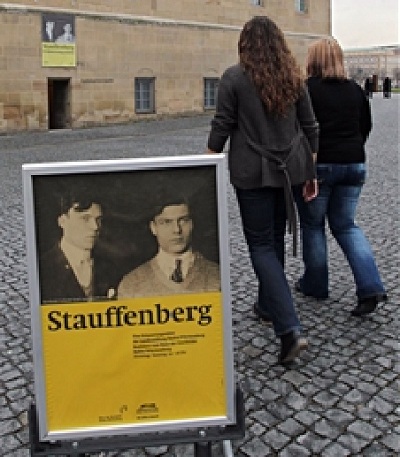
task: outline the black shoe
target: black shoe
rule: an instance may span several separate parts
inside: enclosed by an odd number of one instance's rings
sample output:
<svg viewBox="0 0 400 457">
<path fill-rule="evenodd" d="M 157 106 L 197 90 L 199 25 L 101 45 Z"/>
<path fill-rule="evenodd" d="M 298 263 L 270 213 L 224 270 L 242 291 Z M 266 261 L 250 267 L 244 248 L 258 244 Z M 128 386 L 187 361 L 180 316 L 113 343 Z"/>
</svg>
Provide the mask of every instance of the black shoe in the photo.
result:
<svg viewBox="0 0 400 457">
<path fill-rule="evenodd" d="M 359 300 L 357 306 L 351 311 L 351 315 L 358 317 L 364 316 L 370 314 L 374 312 L 377 306 L 380 301 L 387 301 L 387 294 L 379 295 L 364 298 Z"/>
<path fill-rule="evenodd" d="M 257 302 L 255 302 L 253 306 L 253 311 L 257 318 L 261 320 L 261 322 L 267 324 L 271 324 L 272 322 L 272 320 L 270 316 L 266 314 L 262 311 L 260 309 Z"/>
<path fill-rule="evenodd" d="M 293 331 L 281 336 L 281 352 L 279 358 L 279 362 L 282 364 L 286 364 L 293 361 L 299 354 L 303 350 L 307 349 L 308 345 L 308 342 L 306 338 Z"/>
</svg>

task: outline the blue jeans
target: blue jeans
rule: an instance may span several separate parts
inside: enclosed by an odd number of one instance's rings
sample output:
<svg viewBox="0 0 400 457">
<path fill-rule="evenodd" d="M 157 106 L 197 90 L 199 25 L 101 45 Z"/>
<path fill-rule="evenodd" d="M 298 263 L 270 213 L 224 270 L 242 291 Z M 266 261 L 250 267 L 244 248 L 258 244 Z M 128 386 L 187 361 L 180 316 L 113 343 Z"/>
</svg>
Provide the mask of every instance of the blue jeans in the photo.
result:
<svg viewBox="0 0 400 457">
<path fill-rule="evenodd" d="M 295 310 L 291 292 L 283 269 L 284 251 L 284 238 L 286 222 L 286 213 L 283 189 L 265 187 L 257 189 L 235 189 L 240 211 L 243 227 L 244 235 L 248 245 L 251 261 L 256 275 L 259 281 L 259 307 L 262 312 L 270 316 L 277 336 L 283 335 L 292 331 L 301 332 L 301 326 Z"/>
<path fill-rule="evenodd" d="M 306 204 L 303 199 L 297 195 L 297 202 L 300 216 L 303 248 L 304 274 L 299 282 L 300 288 L 304 294 L 318 298 L 327 298 L 329 293 L 328 288 L 328 263 L 327 242 L 325 228 L 325 220 L 327 219 L 330 230 L 346 257 L 352 271 L 356 287 L 356 292 L 358 299 L 384 294 L 385 292 L 374 258 L 370 245 L 363 232 L 355 223 L 354 219 L 359 198 L 366 175 L 366 168 L 364 163 L 356 163 L 352 164 L 317 164 L 317 173 L 319 184 L 319 192 L 318 197 Z"/>
</svg>

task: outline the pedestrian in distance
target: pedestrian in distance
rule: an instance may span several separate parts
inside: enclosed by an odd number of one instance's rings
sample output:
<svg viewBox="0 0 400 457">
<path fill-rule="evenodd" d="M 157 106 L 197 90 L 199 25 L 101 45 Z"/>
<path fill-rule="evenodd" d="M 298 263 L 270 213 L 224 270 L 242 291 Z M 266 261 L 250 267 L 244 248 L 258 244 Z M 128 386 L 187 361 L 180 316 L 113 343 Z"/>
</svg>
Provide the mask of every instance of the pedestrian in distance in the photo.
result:
<svg viewBox="0 0 400 457">
<path fill-rule="evenodd" d="M 359 197 L 366 179 L 365 144 L 372 128 L 371 110 L 369 102 L 359 85 L 345 76 L 342 48 L 334 39 L 322 39 L 310 46 L 307 61 L 307 83 L 315 114 L 320 126 L 320 138 L 317 159 L 317 170 L 319 193 L 313 201 L 305 202 L 299 198 L 298 203 L 301 224 L 304 273 L 296 284 L 296 289 L 305 295 L 321 299 L 327 298 L 329 294 L 327 241 L 325 227 L 326 219 L 333 236 L 346 256 L 354 277 L 358 302 L 351 314 L 355 316 L 362 316 L 375 311 L 378 303 L 387 298 L 374 258 L 370 245 L 362 230 L 355 222 L 355 218 Z"/>
<path fill-rule="evenodd" d="M 372 81 L 370 77 L 367 77 L 364 83 L 364 88 L 365 96 L 368 98 L 372 98 L 373 96 L 373 85 Z"/>
<path fill-rule="evenodd" d="M 255 311 L 261 317 L 270 318 L 276 335 L 281 341 L 279 360 L 282 365 L 292 361 L 309 345 L 304 336 L 284 270 L 284 237 L 287 217 L 285 194 L 290 198 L 291 193 L 285 193 L 284 173 L 275 187 L 269 185 L 267 177 L 275 173 L 278 167 L 263 156 L 289 150 L 300 131 L 304 133 L 308 149 L 308 170 L 310 178 L 299 184 L 306 200 L 314 198 L 316 194 L 316 185 L 312 152 L 316 152 L 318 140 L 318 127 L 299 67 L 289 49 L 282 32 L 272 20 L 264 16 L 252 18 L 245 24 L 240 34 L 238 45 L 239 63 L 226 69 L 220 80 L 218 94 L 216 113 L 211 123 L 207 153 L 221 153 L 229 138 L 228 160 L 231 182 L 234 188 L 239 206 L 244 233 L 255 273 L 259 281 L 259 298 Z"/>
<path fill-rule="evenodd" d="M 390 98 L 391 96 L 391 80 L 389 77 L 385 77 L 383 83 L 383 97 L 386 98 Z"/>
</svg>

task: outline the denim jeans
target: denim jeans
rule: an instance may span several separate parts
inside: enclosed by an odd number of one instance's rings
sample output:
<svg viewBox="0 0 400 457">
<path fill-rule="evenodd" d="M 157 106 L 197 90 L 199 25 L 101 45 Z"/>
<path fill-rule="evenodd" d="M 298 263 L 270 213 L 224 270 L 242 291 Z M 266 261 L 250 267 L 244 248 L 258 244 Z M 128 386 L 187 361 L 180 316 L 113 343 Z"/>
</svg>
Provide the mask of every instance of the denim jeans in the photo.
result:
<svg viewBox="0 0 400 457">
<path fill-rule="evenodd" d="M 285 203 L 283 189 L 265 187 L 257 189 L 235 189 L 242 220 L 244 234 L 248 245 L 251 261 L 256 275 L 259 281 L 259 299 L 258 306 L 263 313 L 270 315 L 277 337 L 293 331 L 300 332 L 301 326 L 295 310 L 291 292 L 283 269 L 284 255 L 284 239 L 286 220 Z"/>
<path fill-rule="evenodd" d="M 330 230 L 346 257 L 352 271 L 356 287 L 356 292 L 358 299 L 386 293 L 379 274 L 370 245 L 363 232 L 354 221 L 359 198 L 366 175 L 366 168 L 364 163 L 356 163 L 352 164 L 317 164 L 317 173 L 319 184 L 319 195 L 309 203 L 305 203 L 303 199 L 297 195 L 297 200 L 301 224 L 304 269 L 304 274 L 299 282 L 300 288 L 304 294 L 318 298 L 327 298 L 329 293 L 328 274 L 328 257 L 325 224 L 327 218 Z"/>
</svg>

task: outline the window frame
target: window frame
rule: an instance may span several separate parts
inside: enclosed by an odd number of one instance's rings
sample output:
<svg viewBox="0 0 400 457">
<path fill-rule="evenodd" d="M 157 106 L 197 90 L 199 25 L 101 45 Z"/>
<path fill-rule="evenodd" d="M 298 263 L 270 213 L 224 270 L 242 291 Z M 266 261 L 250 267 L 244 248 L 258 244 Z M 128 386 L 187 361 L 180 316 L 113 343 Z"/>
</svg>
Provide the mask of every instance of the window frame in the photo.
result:
<svg viewBox="0 0 400 457">
<path fill-rule="evenodd" d="M 155 114 L 155 77 L 134 77 L 134 103 L 135 113 L 140 114 Z M 145 99 L 145 92 L 147 90 L 148 95 Z M 147 87 L 143 87 L 146 83 Z"/>
<path fill-rule="evenodd" d="M 307 14 L 309 9 L 308 0 L 295 0 L 295 9 L 297 13 L 302 14 Z"/>
<path fill-rule="evenodd" d="M 216 77 L 203 77 L 203 104 L 204 110 L 215 110 L 217 103 L 218 87 L 220 78 Z M 213 99 L 215 103 L 210 103 Z M 212 85 L 211 87 L 211 83 L 213 83 Z"/>
</svg>

